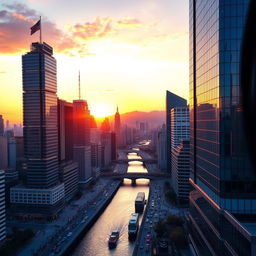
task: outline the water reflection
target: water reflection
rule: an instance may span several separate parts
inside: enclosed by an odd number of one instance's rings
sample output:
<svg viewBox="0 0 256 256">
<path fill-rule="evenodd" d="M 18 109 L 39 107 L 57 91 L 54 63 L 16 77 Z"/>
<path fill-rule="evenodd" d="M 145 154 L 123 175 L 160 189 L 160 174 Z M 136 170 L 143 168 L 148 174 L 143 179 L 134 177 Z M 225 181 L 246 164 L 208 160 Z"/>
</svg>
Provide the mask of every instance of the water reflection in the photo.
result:
<svg viewBox="0 0 256 256">
<path fill-rule="evenodd" d="M 136 187 L 131 186 L 131 180 L 124 179 L 123 185 L 122 185 L 109 205 L 101 216 L 83 239 L 73 254 L 75 256 L 94 256 L 117 255 L 115 256 L 124 255 L 132 255 L 135 243 L 128 240 L 128 223 L 131 213 L 135 212 L 134 205 L 134 201 L 138 192 L 145 192 L 146 198 L 148 198 L 149 186 L 148 188 L 149 181 L 146 179 L 140 179 L 136 181 Z M 111 232 L 116 229 L 120 231 L 120 237 L 116 248 L 110 250 L 108 247 L 108 238 Z M 147 169 L 143 167 L 142 162 L 137 161 L 133 161 L 129 163 L 128 172 L 147 172 Z M 127 158 L 135 158 L 140 159 L 140 157 L 135 153 L 130 153 Z M 141 222 L 141 216 L 140 219 Z"/>
</svg>

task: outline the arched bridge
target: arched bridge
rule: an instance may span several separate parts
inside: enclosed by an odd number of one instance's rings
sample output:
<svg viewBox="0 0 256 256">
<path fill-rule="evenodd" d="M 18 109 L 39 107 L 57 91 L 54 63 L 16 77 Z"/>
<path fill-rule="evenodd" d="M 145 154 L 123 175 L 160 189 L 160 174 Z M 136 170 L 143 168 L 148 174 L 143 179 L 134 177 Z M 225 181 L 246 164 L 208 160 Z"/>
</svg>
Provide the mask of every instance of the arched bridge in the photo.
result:
<svg viewBox="0 0 256 256">
<path fill-rule="evenodd" d="M 148 179 L 152 180 L 157 179 L 170 178 L 170 175 L 166 173 L 161 172 L 149 173 L 135 172 L 119 173 L 107 172 L 105 173 L 101 173 L 102 178 L 103 177 L 106 177 L 116 179 L 123 179 L 125 178 L 130 179 L 134 181 L 137 179 Z"/>
<path fill-rule="evenodd" d="M 138 158 L 140 159 L 134 158 L 127 159 L 129 158 L 125 159 L 119 159 L 115 160 L 115 163 L 127 163 L 133 161 L 139 161 L 145 163 L 156 163 L 157 161 L 156 159 L 148 158 L 149 159 L 143 158 Z"/>
</svg>

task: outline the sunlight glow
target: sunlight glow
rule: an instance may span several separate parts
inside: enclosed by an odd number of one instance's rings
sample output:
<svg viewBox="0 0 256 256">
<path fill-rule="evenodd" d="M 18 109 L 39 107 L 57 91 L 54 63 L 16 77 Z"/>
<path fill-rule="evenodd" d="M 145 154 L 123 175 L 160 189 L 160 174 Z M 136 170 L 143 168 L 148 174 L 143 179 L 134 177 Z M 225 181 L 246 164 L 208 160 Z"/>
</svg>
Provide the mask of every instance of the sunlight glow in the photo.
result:
<svg viewBox="0 0 256 256">
<path fill-rule="evenodd" d="M 93 103 L 90 107 L 91 114 L 97 118 L 100 118 L 108 116 L 113 114 L 112 108 L 108 105 L 105 103 Z"/>
</svg>

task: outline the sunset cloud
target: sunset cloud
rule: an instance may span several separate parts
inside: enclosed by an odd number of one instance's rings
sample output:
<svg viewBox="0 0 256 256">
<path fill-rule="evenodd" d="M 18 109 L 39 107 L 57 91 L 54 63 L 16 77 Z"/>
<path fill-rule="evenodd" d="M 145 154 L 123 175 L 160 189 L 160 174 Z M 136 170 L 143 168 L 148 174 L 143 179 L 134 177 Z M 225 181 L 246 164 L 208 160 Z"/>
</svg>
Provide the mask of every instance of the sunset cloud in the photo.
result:
<svg viewBox="0 0 256 256">
<path fill-rule="evenodd" d="M 40 14 L 34 10 L 30 9 L 25 5 L 21 4 L 14 4 L 12 5 L 5 5 L 6 10 L 0 11 L 0 51 L 1 54 L 11 54 L 16 53 L 23 52 L 28 48 L 31 41 L 30 32 L 30 28 L 39 18 Z M 55 24 L 43 16 L 42 20 L 43 22 L 43 40 L 48 42 L 54 45 L 56 50 L 60 52 L 64 52 L 68 50 L 72 49 L 78 46 L 74 40 L 70 37 L 57 28 Z M 38 34 L 35 35 L 34 37 L 38 36 Z"/>
<path fill-rule="evenodd" d="M 131 17 L 127 17 L 123 19 L 118 21 L 117 24 L 118 25 L 124 27 L 137 27 L 142 25 L 142 23 L 137 19 Z"/>
<path fill-rule="evenodd" d="M 0 54 L 12 54 L 23 53 L 28 50 L 31 41 L 38 40 L 39 35 L 38 31 L 35 35 L 30 36 L 30 28 L 42 15 L 42 28 L 43 40 L 53 46 L 56 52 L 65 54 L 71 56 L 83 57 L 89 55 L 94 55 L 98 52 L 91 52 L 89 45 L 91 41 L 99 40 L 106 38 L 117 38 L 125 40 L 127 35 L 129 38 L 129 29 L 134 32 L 134 28 L 142 29 L 142 33 L 146 29 L 150 32 L 151 28 L 142 23 L 139 19 L 132 17 L 126 17 L 115 21 L 112 17 L 98 17 L 93 21 L 86 22 L 67 25 L 62 30 L 58 28 L 56 24 L 52 22 L 46 17 L 24 4 L 16 3 L 14 4 L 7 4 L 3 5 L 5 10 L 0 11 Z M 137 41 L 133 35 L 135 44 Z M 139 32 L 140 38 L 142 36 Z"/>
</svg>

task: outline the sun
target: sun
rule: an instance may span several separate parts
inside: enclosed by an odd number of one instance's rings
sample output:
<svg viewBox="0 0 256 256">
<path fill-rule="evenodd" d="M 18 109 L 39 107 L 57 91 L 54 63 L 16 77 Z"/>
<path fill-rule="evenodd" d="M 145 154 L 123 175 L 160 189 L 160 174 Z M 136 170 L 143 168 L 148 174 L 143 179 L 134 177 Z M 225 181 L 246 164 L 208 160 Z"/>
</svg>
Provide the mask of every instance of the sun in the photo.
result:
<svg viewBox="0 0 256 256">
<path fill-rule="evenodd" d="M 92 115 L 97 118 L 102 118 L 108 116 L 112 114 L 112 110 L 110 106 L 108 104 L 104 103 L 95 103 L 91 105 L 90 110 Z"/>
</svg>

